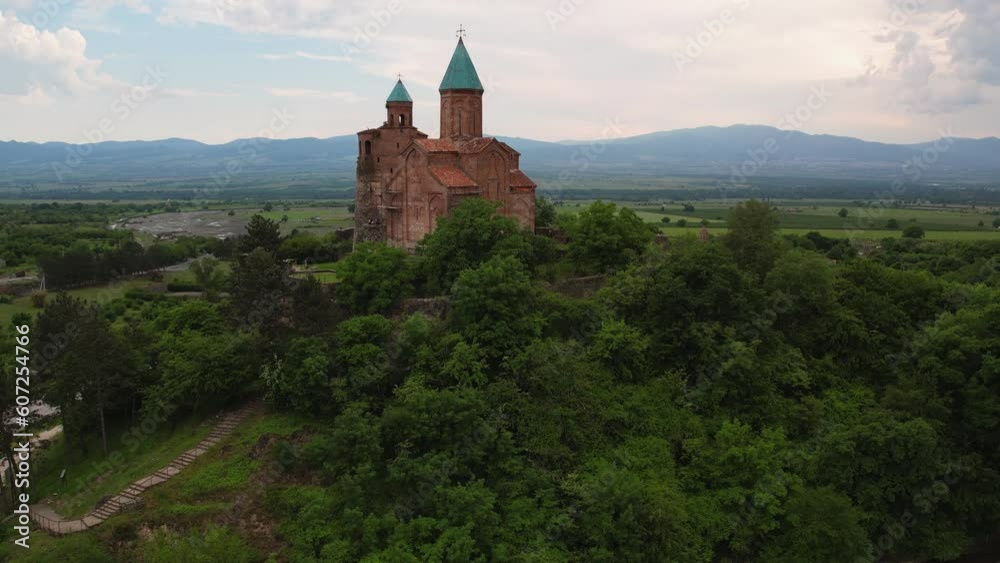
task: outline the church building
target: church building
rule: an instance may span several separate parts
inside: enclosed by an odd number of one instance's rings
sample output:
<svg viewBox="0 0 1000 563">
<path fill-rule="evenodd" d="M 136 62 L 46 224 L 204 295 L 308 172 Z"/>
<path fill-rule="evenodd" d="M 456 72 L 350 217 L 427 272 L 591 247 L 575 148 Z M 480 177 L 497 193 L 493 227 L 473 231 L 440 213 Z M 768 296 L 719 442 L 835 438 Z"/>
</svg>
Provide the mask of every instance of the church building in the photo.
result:
<svg viewBox="0 0 1000 563">
<path fill-rule="evenodd" d="M 519 169 L 519 152 L 495 138 L 483 136 L 483 86 L 461 36 L 440 86 L 440 138 L 433 140 L 416 128 L 413 100 L 400 78 L 386 101 L 387 119 L 380 127 L 359 132 L 355 220 L 355 242 L 381 241 L 412 251 L 423 237 L 434 230 L 440 217 L 446 216 L 465 198 L 480 197 L 501 203 L 498 213 L 516 219 L 525 229 L 534 230 L 535 196 L 536 184 Z"/>
</svg>

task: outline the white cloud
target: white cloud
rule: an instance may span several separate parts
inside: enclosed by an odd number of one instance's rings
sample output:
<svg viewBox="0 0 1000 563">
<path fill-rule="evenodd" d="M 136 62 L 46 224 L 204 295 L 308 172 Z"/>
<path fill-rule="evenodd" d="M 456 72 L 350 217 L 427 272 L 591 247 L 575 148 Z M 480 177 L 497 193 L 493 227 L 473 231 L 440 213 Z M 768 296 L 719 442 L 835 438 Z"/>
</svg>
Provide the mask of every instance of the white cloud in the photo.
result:
<svg viewBox="0 0 1000 563">
<path fill-rule="evenodd" d="M 400 72 L 420 109 L 417 124 L 429 131 L 437 120 L 438 86 L 454 47 L 454 31 L 461 21 L 469 31 L 467 45 L 490 95 L 486 101 L 485 128 L 493 133 L 551 139 L 599 137 L 607 119 L 619 117 L 631 133 L 740 122 L 770 124 L 802 104 L 812 86 L 828 85 L 836 95 L 806 126 L 805 131 L 858 135 L 886 141 L 921 141 L 946 122 L 964 126 L 966 136 L 996 135 L 1000 79 L 1000 3 L 995 0 L 890 0 L 859 2 L 836 0 L 711 0 L 665 3 L 660 0 L 507 0 L 500 2 L 457 0 L 392 0 L 398 7 L 392 15 L 389 0 L 160 0 L 155 18 L 172 30 L 230 40 L 233 31 L 259 56 L 215 50 L 206 57 L 226 67 L 225 89 L 241 92 L 240 104 L 274 103 L 276 98 L 294 99 L 309 111 L 296 133 L 325 136 L 362 129 L 383 119 L 381 104 L 370 101 L 348 111 L 331 111 L 332 104 L 384 99 Z M 239 127 L 238 104 L 205 84 L 186 82 L 190 89 L 175 91 L 192 113 L 222 116 L 205 137 Z M 261 60 L 333 63 L 300 82 L 287 80 L 280 65 L 263 65 Z M 691 65 L 679 72 L 672 55 L 707 33 L 711 36 Z M 149 0 L 84 0 L 95 14 L 116 6 L 141 11 Z M 174 136 L 194 129 L 181 123 L 184 113 L 162 118 L 159 130 Z M 900 19 L 893 11 L 913 3 L 920 7 Z M 51 79 L 42 79 L 42 92 L 54 93 Z M 85 55 L 74 67 L 83 74 L 88 60 Z M 717 23 L 727 11 L 733 16 L 720 28 Z M 127 45 L 111 45 L 114 51 L 128 52 Z M 14 95 L 28 94 L 21 81 Z M 124 25 L 108 16 L 108 25 Z M 181 102 L 168 105 L 180 112 Z"/>
<path fill-rule="evenodd" d="M 362 0 L 345 0 L 334 2 L 315 0 L 293 0 L 285 2 L 277 0 L 167 0 L 159 15 L 159 21 L 170 24 L 207 24 L 227 27 L 243 33 L 266 33 L 282 35 L 339 39 L 347 39 L 356 25 L 362 25 L 371 4 Z"/>
<path fill-rule="evenodd" d="M 53 98 L 49 95 L 37 84 L 32 84 L 27 84 L 25 93 L 13 95 L 7 94 L 0 94 L 0 102 L 12 103 L 27 106 L 49 106 L 54 102 Z"/>
<path fill-rule="evenodd" d="M 888 106 L 919 114 L 951 114 L 964 111 L 971 107 L 990 103 L 989 85 L 1000 85 L 1000 39 L 995 31 L 1000 27 L 1000 5 L 980 0 L 918 0 L 906 3 L 895 0 L 888 0 L 879 30 L 871 39 L 888 47 L 876 53 L 859 83 L 869 87 L 885 100 Z"/>
<path fill-rule="evenodd" d="M 0 55 L 16 64 L 26 65 L 29 69 L 31 83 L 46 93 L 59 93 L 79 95 L 118 84 L 111 76 L 100 71 L 101 61 L 89 58 L 86 53 L 87 41 L 79 31 L 63 27 L 55 31 L 43 30 L 19 20 L 13 12 L 5 13 L 0 12 Z"/>
</svg>

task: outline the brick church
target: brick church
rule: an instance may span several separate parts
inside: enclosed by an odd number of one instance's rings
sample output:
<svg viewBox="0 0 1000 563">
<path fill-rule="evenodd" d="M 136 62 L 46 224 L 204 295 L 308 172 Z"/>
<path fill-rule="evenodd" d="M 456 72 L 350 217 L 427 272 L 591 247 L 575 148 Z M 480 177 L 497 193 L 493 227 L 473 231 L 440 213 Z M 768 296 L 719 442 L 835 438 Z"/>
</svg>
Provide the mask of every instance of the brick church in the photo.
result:
<svg viewBox="0 0 1000 563">
<path fill-rule="evenodd" d="M 502 203 L 499 213 L 514 218 L 527 229 L 534 229 L 535 197 L 536 184 L 519 169 L 519 153 L 505 143 L 483 135 L 483 86 L 461 37 L 440 86 L 440 139 L 431 139 L 415 127 L 412 98 L 400 78 L 386 101 L 387 119 L 380 127 L 360 132 L 356 191 L 355 242 L 380 241 L 412 251 L 423 237 L 434 230 L 440 217 L 445 216 L 465 198 L 480 197 Z"/>
</svg>

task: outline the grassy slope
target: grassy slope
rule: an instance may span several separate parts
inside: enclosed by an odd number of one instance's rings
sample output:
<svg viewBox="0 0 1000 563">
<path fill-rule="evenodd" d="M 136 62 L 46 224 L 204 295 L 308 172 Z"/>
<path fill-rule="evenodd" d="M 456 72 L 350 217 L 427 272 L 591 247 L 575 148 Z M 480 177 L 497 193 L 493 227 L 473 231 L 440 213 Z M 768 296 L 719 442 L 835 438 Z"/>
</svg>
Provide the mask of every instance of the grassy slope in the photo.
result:
<svg viewBox="0 0 1000 563">
<path fill-rule="evenodd" d="M 109 429 L 109 457 L 104 457 L 98 437 L 88 439 L 88 455 L 78 456 L 79 447 L 68 447 L 62 436 L 54 440 L 48 449 L 37 456 L 32 482 L 36 499 L 46 498 L 56 511 L 66 518 L 78 517 L 89 513 L 103 496 L 118 493 L 131 483 L 165 466 L 179 454 L 193 447 L 211 431 L 213 421 L 197 417 L 190 417 L 177 423 L 155 423 L 151 419 L 145 429 L 139 420 L 134 425 L 118 424 Z M 60 482 L 59 476 L 63 469 L 67 470 L 65 483 Z"/>
<path fill-rule="evenodd" d="M 53 538 L 37 531 L 32 534 L 32 549 L 29 553 L 5 540 L 0 546 L 0 561 L 137 561 L 146 542 L 142 530 L 166 527 L 184 536 L 194 536 L 213 524 L 235 529 L 240 521 L 229 518 L 235 501 L 253 508 L 264 492 L 257 479 L 272 468 L 274 444 L 308 427 L 309 420 L 293 415 L 269 414 L 243 421 L 231 436 L 202 456 L 171 480 L 148 491 L 144 496 L 145 506 L 139 511 L 115 516 L 96 528 L 72 536 Z M 128 459 L 126 471 L 139 473 L 141 467 L 158 463 L 160 458 L 154 450 L 138 452 Z M 179 443 L 188 439 L 189 433 L 182 425 L 176 432 L 162 437 L 167 443 Z M 271 543 L 257 541 L 262 560 L 270 552 L 281 548 Z M 50 554 L 61 554 L 62 559 L 38 559 L 41 549 Z M 85 559 L 73 559 L 82 552 L 88 554 Z"/>
</svg>

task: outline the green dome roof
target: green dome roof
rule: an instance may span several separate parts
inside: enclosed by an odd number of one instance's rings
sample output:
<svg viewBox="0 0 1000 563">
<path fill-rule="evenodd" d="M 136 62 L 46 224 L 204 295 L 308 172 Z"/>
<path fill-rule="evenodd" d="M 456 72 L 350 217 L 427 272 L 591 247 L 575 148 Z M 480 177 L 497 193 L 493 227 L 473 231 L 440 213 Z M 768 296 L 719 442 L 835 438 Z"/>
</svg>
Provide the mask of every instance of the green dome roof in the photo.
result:
<svg viewBox="0 0 1000 563">
<path fill-rule="evenodd" d="M 387 99 L 387 103 L 392 102 L 403 102 L 412 103 L 413 101 L 406 88 L 400 78 Z"/>
<path fill-rule="evenodd" d="M 448 68 L 439 89 L 440 91 L 451 90 L 476 90 L 481 92 L 485 91 L 483 87 L 476 70 L 462 39 L 460 38 Z"/>
</svg>

